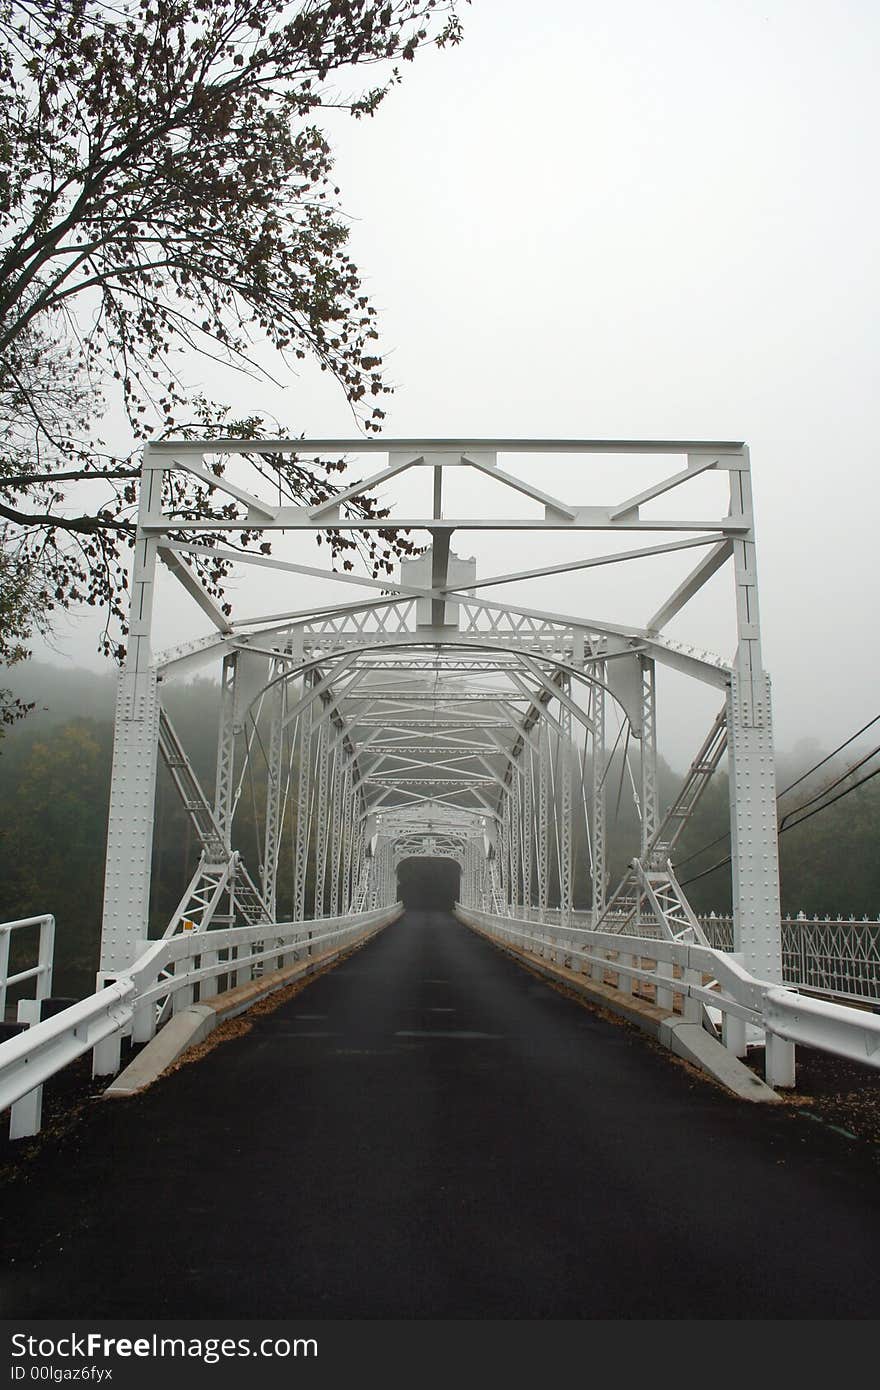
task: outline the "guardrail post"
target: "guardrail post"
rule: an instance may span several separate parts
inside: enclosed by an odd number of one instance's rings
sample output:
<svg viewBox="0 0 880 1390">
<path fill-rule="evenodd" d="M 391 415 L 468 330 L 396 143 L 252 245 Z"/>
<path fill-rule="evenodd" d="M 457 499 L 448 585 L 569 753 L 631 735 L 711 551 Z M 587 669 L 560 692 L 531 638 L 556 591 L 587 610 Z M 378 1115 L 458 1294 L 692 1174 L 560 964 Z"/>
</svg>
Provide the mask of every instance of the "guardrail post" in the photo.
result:
<svg viewBox="0 0 880 1390">
<path fill-rule="evenodd" d="M 175 1014 L 182 1011 L 191 1006 L 194 996 L 193 986 L 191 983 L 175 989 L 172 995 L 171 1004 L 171 1013 Z M 178 965 L 182 975 L 186 975 L 193 964 L 194 957 L 190 957 L 188 960 L 175 962 L 174 975 L 178 975 Z"/>
<path fill-rule="evenodd" d="M 776 1087 L 793 1087 L 795 1083 L 795 1044 L 768 1031 L 765 1034 L 765 1077 L 767 1084 Z"/>
<path fill-rule="evenodd" d="M 199 996 L 200 1002 L 216 996 L 218 989 L 217 977 L 213 976 L 200 981 L 199 988 Z M 215 951 L 202 951 L 200 959 L 202 969 L 211 969 L 217 966 L 219 959 L 219 953 Z"/>
<path fill-rule="evenodd" d="M 686 992 L 683 996 L 682 1017 L 687 1022 L 698 1023 L 702 1021 L 702 1005 L 699 999 L 693 998 Z M 683 974 L 683 982 L 685 986 L 691 985 L 700 986 L 702 982 L 702 976 L 700 971 L 693 969 L 684 969 Z"/>
<path fill-rule="evenodd" d="M 673 990 L 668 986 L 661 986 L 659 980 L 671 981 L 674 976 L 673 963 L 659 960 L 656 963 L 656 976 L 658 982 L 655 987 L 655 1001 L 658 1008 L 668 1010 L 671 1014 L 673 1007 Z"/>
<path fill-rule="evenodd" d="M 236 964 L 235 979 L 236 987 L 250 982 L 253 975 L 251 963 L 251 945 L 242 945 L 235 948 Z"/>
<path fill-rule="evenodd" d="M 96 1044 L 92 1051 L 93 1058 L 92 1071 L 93 1077 L 116 1074 L 120 1070 L 121 1062 L 121 1036 L 118 1032 Z"/>
<path fill-rule="evenodd" d="M 741 1058 L 747 1055 L 746 1039 L 746 1028 L 745 1021 L 725 1011 L 722 1016 L 722 1040 L 725 1047 L 735 1056 Z"/>
<path fill-rule="evenodd" d="M 38 1133 L 41 1126 L 42 1094 L 43 1088 L 40 1084 L 10 1107 L 9 1130 L 9 1140 L 15 1140 L 30 1137 Z"/>
<path fill-rule="evenodd" d="M 626 973 L 626 969 L 632 965 L 632 957 L 619 951 L 617 963 L 618 969 L 618 991 L 626 995 L 631 995 L 633 986 L 633 977 Z"/>
<path fill-rule="evenodd" d="M 155 1034 L 156 1028 L 156 1005 L 152 1002 L 136 1005 L 133 1011 L 132 1034 L 132 1043 L 139 1044 L 149 1042 Z"/>
</svg>

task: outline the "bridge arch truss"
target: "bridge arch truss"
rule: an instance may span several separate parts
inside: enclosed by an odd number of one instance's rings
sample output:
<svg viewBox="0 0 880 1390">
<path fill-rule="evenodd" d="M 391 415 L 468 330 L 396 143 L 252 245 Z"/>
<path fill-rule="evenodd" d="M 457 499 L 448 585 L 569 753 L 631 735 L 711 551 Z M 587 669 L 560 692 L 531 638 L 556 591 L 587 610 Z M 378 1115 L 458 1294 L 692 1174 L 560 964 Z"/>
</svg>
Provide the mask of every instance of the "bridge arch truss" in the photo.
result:
<svg viewBox="0 0 880 1390">
<path fill-rule="evenodd" d="M 462 904 L 498 914 L 584 918 L 601 930 L 705 941 L 671 864 L 674 847 L 723 755 L 730 770 L 734 943 L 747 969 L 763 980 L 782 979 L 774 769 L 769 686 L 762 664 L 748 449 L 740 442 L 481 440 L 235 440 L 164 441 L 145 450 L 132 586 L 131 638 L 117 700 L 100 971 L 107 981 L 130 966 L 149 935 L 150 877 L 158 759 L 162 757 L 192 822 L 201 857 L 163 933 L 342 916 L 393 902 L 397 867 L 406 857 L 452 858 L 460 864 Z M 647 586 L 649 616 L 642 626 L 522 603 L 530 581 L 560 583 L 590 568 L 608 575 L 655 557 L 675 557 L 685 573 L 664 591 Z M 716 691 L 719 708 L 671 805 L 660 805 L 657 769 L 657 669 L 668 667 Z M 215 781 L 204 789 L 162 702 L 163 681 L 194 667 L 214 668 L 220 683 Z M 420 545 L 394 580 L 316 566 L 303 556 L 303 543 L 330 530 L 354 535 L 397 527 Z M 375 453 L 381 466 L 320 506 L 296 506 L 269 495 L 264 475 L 273 458 L 346 458 L 353 470 Z M 671 640 L 666 629 L 722 570 L 726 573 L 735 647 L 729 659 Z M 192 561 L 210 555 L 232 559 L 244 577 L 275 584 L 270 611 L 242 617 L 222 611 L 198 580 Z M 638 810 L 639 834 L 628 869 L 615 886 L 608 875 L 608 770 L 615 753 Z M 156 652 L 157 566 L 167 568 L 210 628 L 207 636 Z M 484 573 L 451 545 L 471 532 L 512 556 L 559 536 L 574 557 Z M 228 502 L 228 523 L 194 521 L 176 511 L 174 481 L 182 472 L 205 482 Z M 237 842 L 237 818 L 246 778 L 259 765 L 263 790 L 259 856 L 250 864 Z M 359 492 L 393 487 L 428 494 L 421 508 L 397 502 L 385 518 L 366 522 L 346 509 Z M 464 479 L 492 492 L 492 503 L 455 515 Z M 614 464 L 614 496 L 603 501 L 589 470 Z M 563 496 L 574 465 L 588 500 Z M 228 547 L 199 539 L 208 530 L 228 532 Z M 272 547 L 240 549 L 242 532 Z M 649 470 L 653 480 L 635 487 L 627 475 Z M 313 595 L 329 582 L 345 595 Z"/>
</svg>

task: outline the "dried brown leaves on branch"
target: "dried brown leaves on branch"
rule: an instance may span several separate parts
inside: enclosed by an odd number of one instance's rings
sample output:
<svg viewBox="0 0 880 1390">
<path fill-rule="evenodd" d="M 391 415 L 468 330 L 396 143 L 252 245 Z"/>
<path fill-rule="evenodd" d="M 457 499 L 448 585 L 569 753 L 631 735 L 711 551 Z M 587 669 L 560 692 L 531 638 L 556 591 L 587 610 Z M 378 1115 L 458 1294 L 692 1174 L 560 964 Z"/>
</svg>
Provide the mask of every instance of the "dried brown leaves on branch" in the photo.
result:
<svg viewBox="0 0 880 1390">
<path fill-rule="evenodd" d="M 293 5 L 267 0 L 0 0 L 0 535 L 5 562 L 0 574 L 3 608 L 18 615 L 0 639 L 0 659 L 15 659 L 28 632 L 47 624 L 53 608 L 85 602 L 105 609 L 104 650 L 120 654 L 125 626 L 128 556 L 137 499 L 135 458 L 113 458 L 92 432 L 108 392 L 120 392 L 135 440 L 164 431 L 203 435 L 261 433 L 262 420 L 234 421 L 223 407 L 187 399 L 176 368 L 182 351 L 200 353 L 260 376 L 254 345 L 265 342 L 289 369 L 310 358 L 337 379 L 362 429 L 379 430 L 384 383 L 375 317 L 348 252 L 329 143 L 318 122 L 327 107 L 368 116 L 400 77 L 398 65 L 426 44 L 456 44 L 461 34 L 454 0 L 307 0 Z M 304 504 L 322 501 L 336 490 L 337 459 L 311 470 L 280 456 L 260 461 L 282 496 Z M 329 537 L 335 562 L 350 566 L 355 545 L 378 574 L 408 542 L 391 531 Z M 229 517 L 223 495 L 190 479 L 173 498 L 182 518 Z M 219 598 L 229 566 L 197 558 L 200 577 Z M 365 495 L 350 504 L 350 515 L 382 516 L 375 499 Z M 243 549 L 260 542 L 254 532 L 241 532 Z"/>
</svg>

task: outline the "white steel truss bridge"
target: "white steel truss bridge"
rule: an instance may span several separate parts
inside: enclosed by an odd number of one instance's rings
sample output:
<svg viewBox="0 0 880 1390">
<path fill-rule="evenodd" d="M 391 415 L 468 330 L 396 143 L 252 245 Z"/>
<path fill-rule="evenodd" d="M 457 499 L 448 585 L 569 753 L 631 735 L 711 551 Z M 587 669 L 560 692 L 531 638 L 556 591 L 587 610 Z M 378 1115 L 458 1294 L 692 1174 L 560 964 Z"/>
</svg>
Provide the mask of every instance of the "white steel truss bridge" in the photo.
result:
<svg viewBox="0 0 880 1390">
<path fill-rule="evenodd" d="M 122 1036 L 145 1042 L 171 1014 L 313 953 L 352 944 L 398 915 L 397 868 L 409 859 L 452 859 L 460 871 L 459 917 L 519 953 L 554 962 L 631 997 L 642 992 L 742 1057 L 750 1036 L 767 1040 L 767 1080 L 792 1085 L 795 1041 L 804 1039 L 872 1059 L 880 1039 L 872 1016 L 799 996 L 784 988 L 770 692 L 762 660 L 749 454 L 741 441 L 222 440 L 166 440 L 145 450 L 132 584 L 130 642 L 116 709 L 99 990 L 74 1029 L 51 1019 L 11 1042 L 8 1097 L 22 1104 L 22 1067 L 32 1082 L 53 1069 L 26 1051 L 45 1032 L 45 1058 L 94 1047 L 98 1072 L 116 1071 Z M 674 849 L 721 759 L 729 770 L 733 910 L 727 951 L 714 950 L 674 873 Z M 158 760 L 163 759 L 191 822 L 200 858 L 171 918 L 150 935 L 150 894 Z M 220 686 L 215 784 L 203 786 L 162 702 L 162 684 L 189 670 L 214 669 Z M 658 691 L 667 672 L 710 693 L 711 715 L 692 735 L 693 758 L 676 795 L 664 806 L 658 791 Z M 318 565 L 310 543 L 317 537 L 386 535 L 394 527 L 417 545 L 392 578 Z M 272 462 L 345 458 L 358 480 L 317 506 L 293 505 L 272 483 Z M 156 650 L 161 572 L 178 582 L 181 605 L 194 604 L 208 635 Z M 610 876 L 609 803 L 625 783 L 639 826 L 621 875 Z M 242 791 L 256 764 L 263 788 L 258 855 L 246 855 L 238 837 Z M 227 503 L 224 521 L 194 519 L 178 509 L 181 476 L 206 484 Z M 195 558 L 233 562 L 233 612 L 220 607 L 196 577 Z M 716 632 L 721 654 L 676 640 L 667 632 L 691 604 Z M 387 501 L 387 514 L 366 521 L 347 507 L 368 490 Z M 583 612 L 581 581 L 591 577 L 601 613 Z M 619 595 L 635 608 L 640 587 L 642 617 L 615 617 Z"/>
</svg>

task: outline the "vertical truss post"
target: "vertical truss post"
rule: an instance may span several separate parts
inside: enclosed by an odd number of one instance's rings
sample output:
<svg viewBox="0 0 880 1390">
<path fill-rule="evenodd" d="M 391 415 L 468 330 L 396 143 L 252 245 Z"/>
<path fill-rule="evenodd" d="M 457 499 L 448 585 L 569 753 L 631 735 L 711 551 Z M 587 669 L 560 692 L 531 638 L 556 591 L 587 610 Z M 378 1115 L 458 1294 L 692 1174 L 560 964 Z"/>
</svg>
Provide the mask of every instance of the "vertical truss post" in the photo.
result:
<svg viewBox="0 0 880 1390">
<path fill-rule="evenodd" d="M 357 810 L 352 839 L 352 887 L 351 906 L 353 911 L 360 911 L 364 900 L 364 877 L 366 868 L 363 838 L 363 807 L 358 796 Z"/>
<path fill-rule="evenodd" d="M 356 805 L 353 782 L 353 765 L 350 755 L 346 754 L 345 763 L 343 801 L 345 824 L 342 897 L 343 913 L 351 912 L 352 900 L 352 861 Z"/>
<path fill-rule="evenodd" d="M 331 838 L 330 847 L 331 853 L 330 876 L 330 917 L 339 916 L 340 881 L 343 845 L 344 808 L 343 793 L 343 762 L 344 750 L 341 742 L 337 742 L 332 756 Z"/>
<path fill-rule="evenodd" d="M 157 550 L 157 542 L 143 531 L 143 526 L 160 515 L 163 472 L 146 445 L 142 466 L 137 530 L 132 577 L 129 643 L 124 670 L 120 674 L 116 705 L 104 889 L 100 970 L 104 975 L 120 971 L 132 963 L 148 935 L 152 848 L 159 732 L 159 706 L 156 671 L 151 667 L 151 636 Z"/>
<path fill-rule="evenodd" d="M 370 910 L 376 910 L 379 906 L 379 889 L 380 867 L 379 858 L 381 850 L 377 843 L 376 853 L 369 857 L 368 905 Z"/>
<path fill-rule="evenodd" d="M 592 914 L 594 925 L 605 906 L 606 884 L 606 752 L 605 743 L 606 721 L 606 702 L 605 698 L 606 662 L 596 664 L 595 671 L 597 679 L 592 685 L 592 714 L 593 724 L 592 749 L 592 811 L 593 815 L 592 834 L 593 855 L 592 876 Z"/>
<path fill-rule="evenodd" d="M 649 845 L 655 835 L 658 823 L 656 700 L 655 661 L 642 656 L 640 660 L 641 674 L 641 723 L 640 762 L 641 784 L 640 794 L 641 814 L 641 857 L 645 856 Z"/>
<path fill-rule="evenodd" d="M 299 719 L 298 763 L 296 785 L 296 826 L 293 898 L 293 921 L 305 920 L 305 904 L 309 841 L 309 811 L 311 768 L 312 720 L 312 702 L 301 711 Z M 303 683 L 303 695 L 307 693 L 312 677 L 306 676 Z"/>
<path fill-rule="evenodd" d="M 231 846 L 231 826 L 234 784 L 235 738 L 235 708 L 238 653 L 233 651 L 225 656 L 222 668 L 215 790 L 215 818 L 223 833 L 225 845 Z"/>
<path fill-rule="evenodd" d="M 329 706 L 318 711 L 320 722 L 317 735 L 316 801 L 315 818 L 315 864 L 314 915 L 316 919 L 324 916 L 328 842 L 330 827 L 328 823 L 329 797 L 329 742 L 330 721 Z"/>
<path fill-rule="evenodd" d="M 570 706 L 563 703 L 560 707 L 560 724 L 562 732 L 560 744 L 559 797 L 558 812 L 559 816 L 560 864 L 560 899 L 561 921 L 565 924 L 570 924 L 573 901 L 572 846 L 572 776 L 573 772 L 572 715 Z M 567 677 L 563 688 L 566 694 L 570 694 L 570 681 Z"/>
<path fill-rule="evenodd" d="M 543 725 L 538 725 L 538 752 L 539 772 L 537 829 L 538 875 L 538 906 L 540 914 L 546 914 L 549 902 L 549 811 L 550 789 L 549 748 L 549 733 Z"/>
<path fill-rule="evenodd" d="M 510 828 L 511 812 L 509 795 L 505 793 L 503 797 L 502 813 L 499 828 L 499 854 L 500 888 L 506 912 L 511 901 L 511 839 Z"/>
<path fill-rule="evenodd" d="M 512 868 L 511 873 L 512 902 L 515 916 L 515 907 L 521 902 L 521 834 L 522 830 L 521 815 L 520 774 L 516 766 L 511 766 L 510 775 L 511 829 Z"/>
<path fill-rule="evenodd" d="M 533 808 L 532 761 L 530 747 L 524 742 L 520 760 L 522 767 L 522 869 L 523 903 L 526 909 L 530 909 L 532 905 L 533 853 Z"/>
<path fill-rule="evenodd" d="M 730 515 L 745 520 L 749 529 L 733 543 L 735 574 L 738 643 L 727 704 L 731 813 L 731 845 L 735 950 L 742 953 L 745 968 L 762 979 L 782 982 L 782 962 L 775 771 L 769 679 L 762 666 L 750 473 L 746 450 L 741 468 L 730 472 L 731 498 Z"/>
<path fill-rule="evenodd" d="M 276 898 L 279 851 L 282 829 L 280 822 L 281 794 L 281 773 L 287 681 L 279 680 L 272 692 L 272 714 L 270 734 L 267 775 L 265 829 L 262 874 L 262 894 L 272 921 L 277 921 L 277 905 Z M 277 661 L 270 675 L 282 675 L 288 664 L 283 661 Z"/>
</svg>

